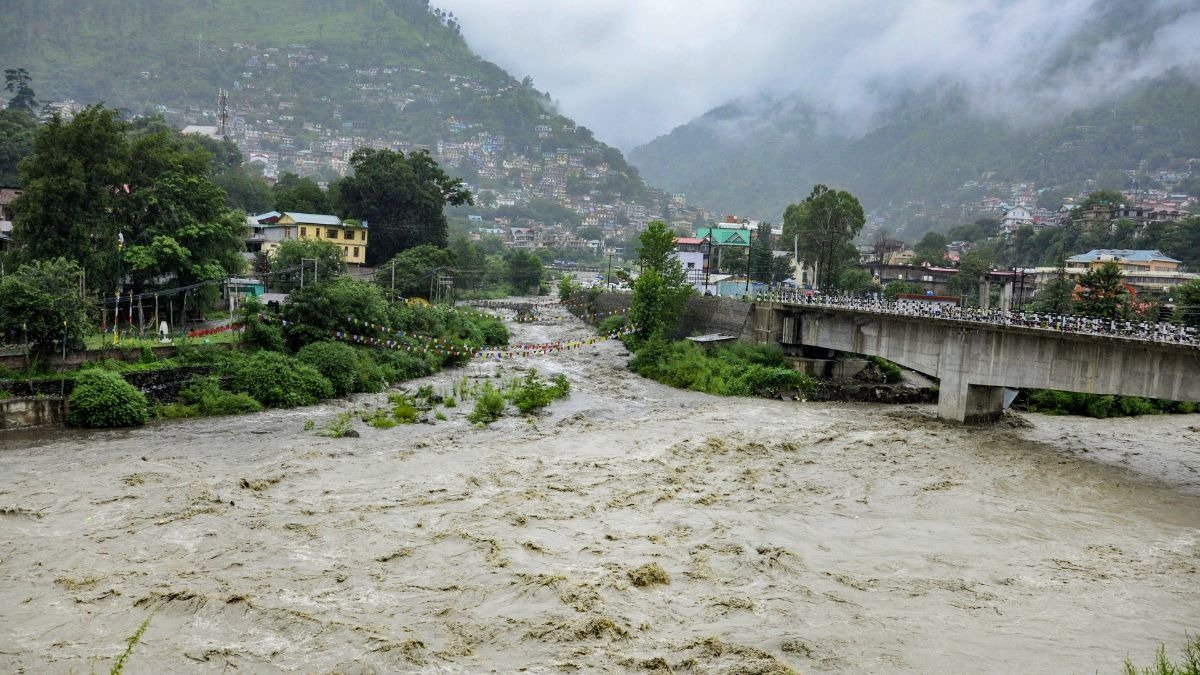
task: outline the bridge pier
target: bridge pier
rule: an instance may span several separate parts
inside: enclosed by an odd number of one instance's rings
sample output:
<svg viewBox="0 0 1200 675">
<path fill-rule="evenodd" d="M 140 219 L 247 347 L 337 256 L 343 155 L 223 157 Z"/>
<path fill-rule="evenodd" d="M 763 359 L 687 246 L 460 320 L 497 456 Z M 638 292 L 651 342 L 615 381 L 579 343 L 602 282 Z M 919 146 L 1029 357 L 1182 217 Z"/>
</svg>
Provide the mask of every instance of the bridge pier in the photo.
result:
<svg viewBox="0 0 1200 675">
<path fill-rule="evenodd" d="M 941 378 L 938 394 L 938 415 L 939 419 L 968 423 L 983 423 L 997 420 L 1003 415 L 1004 387 L 985 385 L 975 385 L 965 382 L 958 373 Z"/>
<path fill-rule="evenodd" d="M 943 339 L 938 355 L 937 375 L 939 379 L 938 417 L 945 420 L 969 423 L 980 423 L 993 421 L 1000 418 L 1003 412 L 1004 386 L 971 384 L 967 378 L 970 361 L 976 355 L 970 354 L 971 342 L 966 331 L 950 331 Z"/>
</svg>

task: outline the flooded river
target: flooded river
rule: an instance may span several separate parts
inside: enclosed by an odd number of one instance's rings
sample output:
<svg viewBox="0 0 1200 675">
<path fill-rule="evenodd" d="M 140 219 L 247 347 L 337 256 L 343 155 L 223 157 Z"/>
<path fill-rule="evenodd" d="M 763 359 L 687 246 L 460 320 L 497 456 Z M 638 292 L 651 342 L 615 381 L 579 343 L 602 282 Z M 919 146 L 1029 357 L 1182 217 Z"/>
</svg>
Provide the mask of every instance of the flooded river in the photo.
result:
<svg viewBox="0 0 1200 675">
<path fill-rule="evenodd" d="M 131 431 L 0 434 L 0 671 L 83 672 L 108 669 L 147 616 L 150 620 L 125 672 L 658 671 L 734 672 L 1117 673 L 1124 658 L 1147 663 L 1161 641 L 1173 654 L 1200 619 L 1200 415 L 1101 421 L 1021 415 L 987 431 L 939 424 L 932 406 L 892 407 L 727 399 L 669 389 L 625 372 L 623 346 L 607 341 L 579 350 L 479 363 L 417 382 L 448 391 L 454 380 L 518 374 L 528 368 L 569 377 L 572 394 L 530 420 L 512 416 L 481 430 L 466 422 L 471 403 L 444 410 L 447 420 L 380 430 L 358 423 L 359 438 L 330 439 L 305 430 L 306 419 L 321 427 L 341 411 L 383 402 L 383 395 L 250 416 L 157 424 Z M 584 326 L 569 322 L 513 326 L 515 341 L 540 342 L 591 335 Z"/>
</svg>

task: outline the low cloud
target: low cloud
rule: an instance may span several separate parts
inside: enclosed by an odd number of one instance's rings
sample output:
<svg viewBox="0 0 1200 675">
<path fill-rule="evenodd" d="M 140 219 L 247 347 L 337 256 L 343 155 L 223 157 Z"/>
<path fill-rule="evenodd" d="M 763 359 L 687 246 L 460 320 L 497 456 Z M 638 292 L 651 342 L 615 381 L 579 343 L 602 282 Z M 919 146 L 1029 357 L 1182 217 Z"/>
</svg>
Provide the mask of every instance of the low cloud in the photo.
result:
<svg viewBox="0 0 1200 675">
<path fill-rule="evenodd" d="M 561 111 L 592 129 L 600 139 L 628 150 L 731 100 L 799 96 L 854 129 L 867 126 L 875 113 L 898 93 L 945 84 L 964 86 L 979 110 L 1015 119 L 1027 119 L 1084 105 L 1141 80 L 1177 68 L 1200 71 L 1200 9 L 1193 0 L 846 0 L 760 0 L 751 4 L 720 0 L 607 0 L 597 3 L 524 0 L 445 0 L 439 4 L 459 17 L 465 37 L 474 50 L 519 78 L 529 75 L 559 103 Z M 1093 19 L 1119 5 L 1138 19 L 1121 37 L 1096 43 Z M 1138 32 L 1143 25 L 1159 26 L 1153 33 Z M 1064 49 L 1075 59 L 1063 63 Z"/>
</svg>

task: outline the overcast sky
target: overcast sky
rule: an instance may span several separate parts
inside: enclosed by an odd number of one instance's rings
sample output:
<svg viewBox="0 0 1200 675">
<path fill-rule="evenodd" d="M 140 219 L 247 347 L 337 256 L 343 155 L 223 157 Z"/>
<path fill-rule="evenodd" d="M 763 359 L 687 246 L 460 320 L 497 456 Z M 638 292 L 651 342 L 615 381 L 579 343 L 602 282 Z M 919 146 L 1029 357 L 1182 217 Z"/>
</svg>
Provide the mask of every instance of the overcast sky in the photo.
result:
<svg viewBox="0 0 1200 675">
<path fill-rule="evenodd" d="M 531 76 L 537 89 L 549 92 L 563 113 L 593 130 L 599 139 L 627 151 L 732 99 L 802 92 L 828 110 L 861 121 L 888 95 L 914 87 L 948 81 L 961 82 L 978 94 L 979 107 L 1013 115 L 1034 106 L 1012 101 L 1015 95 L 1029 96 L 1023 86 L 1066 41 L 1080 38 L 1075 29 L 1106 0 L 677 0 L 440 0 L 434 3 L 459 17 L 466 40 L 477 53 L 518 77 Z M 1174 18 L 1148 43 L 1135 50 L 1120 40 L 1101 46 L 1103 62 L 1071 74 L 1047 90 L 1034 94 L 1038 109 L 1070 107 L 1092 96 L 1096 89 L 1158 74 L 1174 65 L 1200 66 L 1200 0 L 1146 0 L 1147 5 Z"/>
</svg>

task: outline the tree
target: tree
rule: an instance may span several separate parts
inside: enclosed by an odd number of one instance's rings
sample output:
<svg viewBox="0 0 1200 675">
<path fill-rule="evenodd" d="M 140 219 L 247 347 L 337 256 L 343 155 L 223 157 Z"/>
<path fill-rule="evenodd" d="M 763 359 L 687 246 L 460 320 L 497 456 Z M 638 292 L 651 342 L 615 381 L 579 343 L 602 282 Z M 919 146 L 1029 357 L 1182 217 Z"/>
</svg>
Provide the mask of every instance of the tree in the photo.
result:
<svg viewBox="0 0 1200 675">
<path fill-rule="evenodd" d="M 474 204 L 471 195 L 460 179 L 450 178 L 426 151 L 415 151 L 406 155 L 400 152 L 362 148 L 351 154 L 350 164 L 355 173 L 336 183 L 335 204 L 343 216 L 370 222 L 372 240 L 368 252 L 367 265 L 378 265 L 405 249 L 422 244 L 445 247 L 447 238 L 447 223 L 444 211 L 445 204 L 457 205 Z"/>
<path fill-rule="evenodd" d="M 515 293 L 520 294 L 528 293 L 532 289 L 537 289 L 540 285 L 543 273 L 543 265 L 541 259 L 522 249 L 517 249 L 510 252 L 504 257 L 507 280 L 512 286 Z"/>
<path fill-rule="evenodd" d="M 1128 287 L 1123 284 L 1121 268 L 1114 262 L 1108 261 L 1097 267 L 1094 267 L 1079 277 L 1079 297 L 1078 308 L 1085 316 L 1115 319 L 1128 317 L 1131 311 L 1131 297 Z"/>
<path fill-rule="evenodd" d="M 308 344 L 333 338 L 335 331 L 349 331 L 357 333 L 368 333 L 369 329 L 360 323 L 356 326 L 347 322 L 348 316 L 366 324 L 388 325 L 388 307 L 383 290 L 373 284 L 342 276 L 324 283 L 306 284 L 304 288 L 294 290 L 282 307 L 282 318 L 287 322 L 284 326 L 284 335 L 289 349 L 295 351 Z"/>
<path fill-rule="evenodd" d="M 979 285 L 987 275 L 994 263 L 994 253 L 988 248 L 977 247 L 963 254 L 959 261 L 958 272 L 950 281 L 949 286 L 951 291 L 961 296 L 964 304 L 980 305 L 980 299 L 979 295 Z"/>
<path fill-rule="evenodd" d="M 799 250 L 802 259 L 816 266 L 816 279 L 818 288 L 833 288 L 843 268 L 854 260 L 853 247 L 848 246 L 864 225 L 865 217 L 861 205 L 855 197 L 848 192 L 831 189 L 818 183 L 802 204 L 792 204 L 785 209 L 784 230 L 785 238 L 799 234 Z"/>
<path fill-rule="evenodd" d="M 1073 313 L 1075 309 L 1074 293 L 1075 283 L 1067 277 L 1065 269 L 1060 267 L 1055 270 L 1055 275 L 1037 295 L 1032 302 L 1030 308 L 1033 312 L 1065 315 Z"/>
<path fill-rule="evenodd" d="M 646 340 L 656 335 L 661 336 L 674 331 L 683 312 L 687 298 L 694 293 L 693 287 L 687 283 L 686 273 L 675 251 L 674 236 L 662 221 L 651 221 L 639 237 L 639 262 L 642 274 L 633 283 L 633 297 L 628 315 L 631 323 L 637 326 L 637 340 Z"/>
<path fill-rule="evenodd" d="M 273 206 L 276 211 L 285 212 L 294 212 L 318 214 L 328 214 L 333 210 L 328 196 L 313 179 L 307 177 L 303 178 L 294 173 L 287 172 L 282 175 L 271 189 Z"/>
<path fill-rule="evenodd" d="M 911 264 L 919 266 L 926 264 L 933 265 L 942 265 L 945 261 L 946 245 L 948 241 L 946 235 L 931 231 L 926 233 L 920 241 L 916 244 Z"/>
<path fill-rule="evenodd" d="M 0 279 L 0 341 L 10 344 L 29 343 L 32 355 L 47 356 L 61 350 L 64 337 L 68 349 L 81 349 L 88 326 L 88 310 L 90 305 L 80 292 L 82 270 L 77 263 L 61 258 L 24 263 L 16 271 Z"/>
<path fill-rule="evenodd" d="M 51 259 L 61 256 L 80 263 L 89 285 L 110 291 L 117 286 L 117 237 L 119 225 L 113 214 L 118 196 L 116 190 L 125 184 L 125 170 L 128 166 L 129 148 L 124 126 L 113 110 L 94 105 L 85 109 L 68 122 L 56 115 L 38 129 L 32 153 L 20 163 L 20 177 L 24 192 L 14 200 L 14 243 L 25 260 Z"/>
<path fill-rule="evenodd" d="M 431 284 L 436 282 L 438 270 L 448 271 L 457 263 L 454 253 L 448 250 L 425 244 L 402 251 L 378 268 L 375 279 L 377 284 L 382 288 L 390 290 L 394 286 L 396 297 L 419 297 L 431 299 Z"/>
<path fill-rule="evenodd" d="M 764 221 L 759 224 L 750 248 L 750 274 L 753 281 L 768 283 L 773 282 L 773 255 L 771 241 L 771 224 Z"/>
<path fill-rule="evenodd" d="M 3 109 L 0 113 L 0 186 L 15 186 L 19 184 L 18 169 L 19 162 L 33 151 L 37 125 L 36 117 L 21 110 Z"/>
<path fill-rule="evenodd" d="M 35 115 L 37 111 L 37 103 L 34 90 L 32 88 L 32 78 L 25 68 L 5 69 L 5 90 L 13 94 L 7 105 L 7 109 L 22 112 L 28 115 Z"/>
<path fill-rule="evenodd" d="M 283 240 L 270 256 L 271 274 L 271 284 L 291 284 L 298 287 L 301 283 L 302 277 L 305 284 L 314 284 L 327 281 L 343 274 L 345 270 L 341 248 L 331 241 L 316 239 Z"/>
<path fill-rule="evenodd" d="M 1200 327 L 1200 280 L 1194 279 L 1176 287 L 1173 293 L 1176 306 L 1174 319 L 1181 323 L 1192 326 Z"/>
<path fill-rule="evenodd" d="M 837 285 L 839 289 L 852 294 L 858 294 L 865 293 L 871 290 L 875 287 L 871 274 L 864 270 L 851 267 L 843 270 L 839 277 Z"/>
<path fill-rule="evenodd" d="M 244 269 L 244 216 L 225 207 L 225 193 L 211 181 L 212 156 L 204 146 L 159 125 L 133 127 L 119 119 L 115 111 L 93 105 L 66 123 L 58 115 L 38 129 L 33 153 L 20 164 L 24 192 L 15 202 L 14 238 L 25 259 L 44 259 L 62 255 L 81 262 L 89 286 L 104 293 L 124 287 L 127 276 L 135 289 L 190 285 L 219 279 Z M 212 283 L 188 294 L 191 306 L 205 306 L 220 290 Z"/>
</svg>

